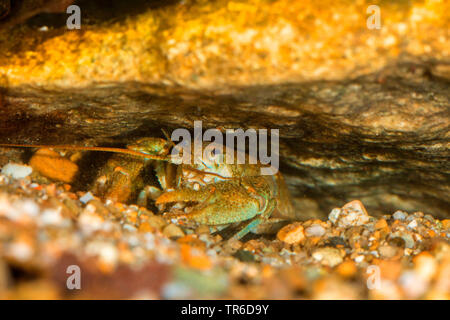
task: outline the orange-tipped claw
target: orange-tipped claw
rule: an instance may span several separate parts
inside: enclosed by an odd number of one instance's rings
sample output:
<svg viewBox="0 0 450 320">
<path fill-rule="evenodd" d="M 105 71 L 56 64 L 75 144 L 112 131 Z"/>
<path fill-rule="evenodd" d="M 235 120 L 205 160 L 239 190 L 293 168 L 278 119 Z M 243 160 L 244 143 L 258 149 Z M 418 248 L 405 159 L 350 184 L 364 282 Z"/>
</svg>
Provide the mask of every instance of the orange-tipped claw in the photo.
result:
<svg viewBox="0 0 450 320">
<path fill-rule="evenodd" d="M 189 213 L 176 213 L 168 214 L 179 218 L 184 217 L 202 224 L 211 225 L 219 225 L 232 223 L 250 219 L 261 213 L 260 204 L 254 196 L 249 194 L 246 189 L 237 183 L 231 184 L 228 182 L 222 182 L 214 185 L 214 187 L 210 186 L 205 187 L 197 191 L 186 188 L 176 190 L 164 193 L 156 200 L 156 204 L 163 204 L 171 202 L 184 202 L 193 201 L 199 203 L 194 205 Z"/>
<path fill-rule="evenodd" d="M 173 202 L 186 202 L 190 201 L 201 202 L 206 200 L 212 193 L 207 190 L 203 189 L 198 191 L 192 189 L 185 188 L 172 191 L 166 192 L 159 196 L 156 200 L 156 205 L 163 204 Z"/>
</svg>

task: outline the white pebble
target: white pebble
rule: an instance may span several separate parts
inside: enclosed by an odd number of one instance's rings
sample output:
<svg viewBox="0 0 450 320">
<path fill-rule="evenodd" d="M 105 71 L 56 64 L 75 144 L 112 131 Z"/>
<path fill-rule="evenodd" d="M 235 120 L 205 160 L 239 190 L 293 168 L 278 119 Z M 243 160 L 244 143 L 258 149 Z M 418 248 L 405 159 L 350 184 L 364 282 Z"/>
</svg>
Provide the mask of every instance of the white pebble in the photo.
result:
<svg viewBox="0 0 450 320">
<path fill-rule="evenodd" d="M 42 212 L 42 214 L 40 220 L 43 225 L 53 225 L 58 226 L 62 224 L 64 220 L 61 214 L 60 213 L 60 209 L 47 209 Z"/>
<path fill-rule="evenodd" d="M 125 224 L 121 227 L 125 230 L 132 232 L 136 232 L 137 230 L 137 228 L 132 225 L 128 224 Z"/>
<path fill-rule="evenodd" d="M 94 199 L 94 198 L 91 192 L 89 192 L 85 193 L 82 197 L 81 196 L 79 200 L 84 204 L 86 204 L 90 201 Z"/>
<path fill-rule="evenodd" d="M 30 259 L 31 258 L 33 254 L 33 250 L 29 244 L 25 242 L 13 242 L 8 248 L 9 253 L 16 259 L 21 261 L 25 261 Z"/>
<path fill-rule="evenodd" d="M 192 296 L 192 289 L 188 286 L 185 284 L 176 282 L 172 282 L 165 285 L 162 290 L 162 296 L 166 299 L 186 299 Z"/>
<path fill-rule="evenodd" d="M 39 206 L 33 201 L 28 199 L 21 201 L 17 201 L 12 204 L 6 196 L 2 196 L 0 199 L 0 216 L 4 216 L 9 219 L 14 221 L 29 222 L 39 214 Z"/>
<path fill-rule="evenodd" d="M 339 208 L 333 208 L 328 217 L 328 219 L 334 223 L 336 223 L 337 220 L 341 213 L 341 209 Z"/>
<path fill-rule="evenodd" d="M 408 225 L 408 228 L 413 229 L 415 229 L 418 225 L 418 224 L 416 220 L 411 221 Z"/>
<path fill-rule="evenodd" d="M 427 290 L 428 286 L 428 282 L 413 271 L 406 271 L 400 276 L 399 281 L 400 285 L 409 299 L 417 299 L 423 295 Z"/>
<path fill-rule="evenodd" d="M 38 205 L 32 200 L 28 200 L 28 199 L 21 202 L 20 203 L 20 210 L 24 212 L 29 216 L 33 216 L 33 217 L 38 215 L 39 211 L 40 210 Z"/>
<path fill-rule="evenodd" d="M 339 250 L 335 248 L 327 247 L 323 247 L 325 248 L 320 248 L 315 250 L 312 256 L 315 260 L 319 261 L 323 264 L 328 265 L 331 267 L 333 267 L 341 263 L 342 263 L 343 260 Z"/>
<path fill-rule="evenodd" d="M 403 220 L 408 216 L 407 213 L 404 212 L 399 210 L 400 211 L 396 211 L 393 215 L 394 219 L 399 220 Z"/>
<path fill-rule="evenodd" d="M 86 252 L 90 255 L 98 256 L 101 261 L 106 264 L 113 266 L 117 264 L 119 257 L 119 253 L 117 249 L 113 244 L 106 242 L 97 241 L 93 241 L 88 244 L 86 248 Z"/>
<path fill-rule="evenodd" d="M 314 224 L 309 227 L 305 229 L 305 232 L 308 237 L 320 237 L 324 235 L 325 234 L 325 230 L 321 225 L 317 224 Z"/>
<path fill-rule="evenodd" d="M 2 174 L 10 176 L 15 179 L 22 179 L 30 175 L 33 171 L 31 167 L 29 166 L 12 163 L 8 163 L 3 167 L 1 172 Z"/>
<path fill-rule="evenodd" d="M 104 223 L 104 219 L 100 216 L 95 213 L 88 210 L 89 205 L 87 206 L 85 210 L 81 213 L 79 217 L 78 222 L 83 232 L 87 233 L 88 234 L 95 231 L 102 229 Z"/>
</svg>

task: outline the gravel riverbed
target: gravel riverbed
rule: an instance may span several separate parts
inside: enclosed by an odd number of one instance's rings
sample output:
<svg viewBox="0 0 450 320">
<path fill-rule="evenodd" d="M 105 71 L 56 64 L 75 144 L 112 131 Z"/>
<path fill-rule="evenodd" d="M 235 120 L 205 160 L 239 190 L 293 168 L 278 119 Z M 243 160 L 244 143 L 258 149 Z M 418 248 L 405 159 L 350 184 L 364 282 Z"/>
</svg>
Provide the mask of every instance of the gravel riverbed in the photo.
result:
<svg viewBox="0 0 450 320">
<path fill-rule="evenodd" d="M 14 178 L 6 168 L 0 176 L 0 299 L 84 299 L 103 298 L 132 299 L 182 299 L 186 298 L 233 299 L 450 299 L 450 219 L 440 220 L 421 212 L 392 212 L 378 218 L 371 216 L 360 201 L 355 200 L 331 211 L 325 221 L 316 219 L 293 222 L 284 227 L 275 235 L 251 235 L 239 241 L 211 234 L 208 227 L 201 226 L 194 230 L 178 226 L 146 208 L 101 200 L 89 192 L 73 192 L 70 185 L 61 183 L 38 183 L 24 170 L 15 171 L 19 176 Z"/>
</svg>

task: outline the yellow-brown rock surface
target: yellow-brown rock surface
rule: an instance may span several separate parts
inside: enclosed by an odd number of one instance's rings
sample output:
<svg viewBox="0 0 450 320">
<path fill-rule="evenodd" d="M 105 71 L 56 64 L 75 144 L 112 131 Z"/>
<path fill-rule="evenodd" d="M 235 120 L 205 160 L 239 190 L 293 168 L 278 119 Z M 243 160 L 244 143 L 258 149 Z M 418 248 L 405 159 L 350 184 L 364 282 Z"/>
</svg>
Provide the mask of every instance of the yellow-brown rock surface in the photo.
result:
<svg viewBox="0 0 450 320">
<path fill-rule="evenodd" d="M 64 28 L 42 32 L 35 27 L 22 26 L 0 32 L 0 74 L 6 76 L 10 85 L 33 84 L 73 87 L 85 86 L 95 82 L 126 81 L 139 81 L 151 83 L 176 84 L 200 88 L 215 88 L 233 85 L 266 84 L 299 81 L 347 79 L 377 71 L 399 60 L 410 59 L 437 62 L 434 71 L 448 78 L 449 70 L 439 62 L 450 59 L 450 3 L 444 0 L 410 1 L 331 1 L 249 0 L 245 1 L 186 1 L 145 12 L 118 22 L 82 25 L 80 30 L 68 30 Z M 369 29 L 366 24 L 371 12 L 367 13 L 367 8 L 374 3 L 380 7 L 381 29 Z"/>
<path fill-rule="evenodd" d="M 60 14 L 60 23 L 56 25 L 39 16 L 8 28 L 0 22 L 0 143 L 69 144 L 107 146 L 124 146 L 135 138 L 146 136 L 163 136 L 161 129 L 192 128 L 194 121 L 203 120 L 203 128 L 280 129 L 280 168 L 290 189 L 296 210 L 306 217 L 322 217 L 333 208 L 358 198 L 374 215 L 397 210 L 426 212 L 437 217 L 448 217 L 450 207 L 448 170 L 450 119 L 449 61 L 450 3 L 446 1 L 279 1 L 175 1 L 157 6 L 143 6 L 144 1 L 133 1 L 117 9 L 118 0 L 111 0 L 111 6 L 103 7 L 101 1 L 76 1 L 81 9 L 81 30 L 68 30 L 65 25 L 68 14 Z M 80 173 L 85 176 L 96 176 L 101 163 L 99 155 L 80 163 Z M 372 4 L 380 7 L 381 29 L 368 29 L 366 20 L 374 13 L 366 11 Z M 9 158 L 0 155 L 0 164 L 8 163 Z M 52 4 L 58 0 L 41 0 Z M 81 189 L 90 189 L 86 182 Z"/>
</svg>

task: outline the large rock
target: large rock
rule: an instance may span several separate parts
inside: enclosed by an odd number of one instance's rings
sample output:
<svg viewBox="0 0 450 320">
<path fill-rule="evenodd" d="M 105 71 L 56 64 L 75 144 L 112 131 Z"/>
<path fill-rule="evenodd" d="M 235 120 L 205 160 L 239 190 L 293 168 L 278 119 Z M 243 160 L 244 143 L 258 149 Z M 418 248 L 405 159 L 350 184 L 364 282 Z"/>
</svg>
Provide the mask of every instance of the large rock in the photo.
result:
<svg viewBox="0 0 450 320">
<path fill-rule="evenodd" d="M 450 198 L 449 135 L 450 117 L 449 2 L 415 1 L 381 5 L 382 28 L 371 30 L 366 27 L 368 2 L 348 3 L 301 1 L 226 1 L 190 3 L 185 2 L 146 11 L 114 23 L 102 21 L 88 24 L 79 31 L 65 31 L 64 27 L 53 29 L 46 33 L 37 31 L 36 23 L 21 26 L 0 34 L 0 71 L 3 88 L 0 94 L 0 142 L 124 144 L 135 137 L 149 135 L 162 135 L 161 128 L 192 127 L 195 120 L 203 120 L 203 128 L 280 128 L 282 171 L 286 176 L 296 208 L 308 216 L 326 216 L 332 208 L 359 198 L 372 214 L 419 210 L 438 216 L 449 216 Z"/>
<path fill-rule="evenodd" d="M 137 1 L 120 5 L 118 0 L 105 6 L 105 1 L 89 1 L 80 1 L 82 22 L 80 30 L 66 30 L 65 21 L 69 15 L 63 13 L 54 24 L 60 28 L 50 28 L 48 32 L 39 31 L 39 27 L 53 22 L 39 20 L 24 26 L 3 29 L 0 33 L 0 74 L 7 75 L 10 85 L 30 84 L 78 87 L 105 81 L 135 81 L 181 85 L 198 88 L 214 88 L 240 85 L 322 80 L 341 80 L 375 72 L 397 61 L 409 59 L 434 62 L 438 70 L 449 59 L 450 49 L 449 41 L 450 5 L 449 1 L 410 1 L 390 3 L 386 1 L 380 4 L 381 29 L 369 29 L 366 24 L 373 11 L 366 12 L 373 1 L 297 1 L 283 0 L 273 1 L 259 0 L 237 1 L 184 1 L 134 15 L 136 4 L 145 8 L 145 1 Z M 44 2 L 42 11 L 58 9 L 57 0 L 23 0 L 18 2 Z M 104 17 L 109 10 L 118 22 L 111 22 Z M 71 1 L 58 0 L 64 4 Z"/>
</svg>

